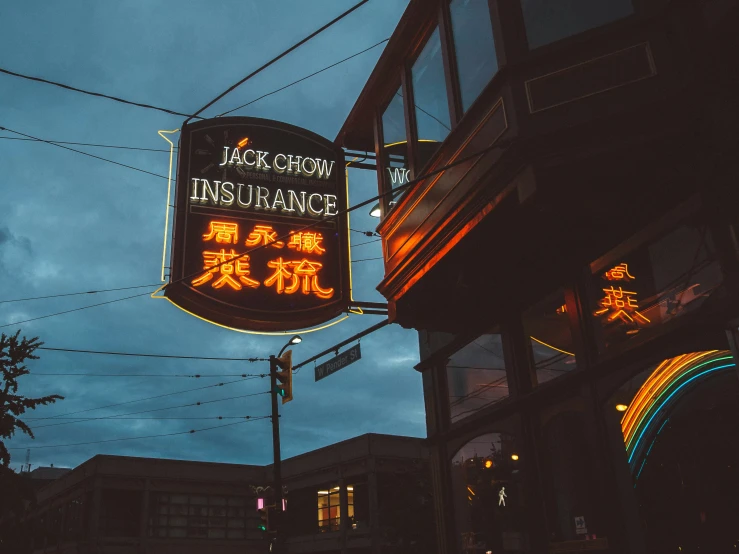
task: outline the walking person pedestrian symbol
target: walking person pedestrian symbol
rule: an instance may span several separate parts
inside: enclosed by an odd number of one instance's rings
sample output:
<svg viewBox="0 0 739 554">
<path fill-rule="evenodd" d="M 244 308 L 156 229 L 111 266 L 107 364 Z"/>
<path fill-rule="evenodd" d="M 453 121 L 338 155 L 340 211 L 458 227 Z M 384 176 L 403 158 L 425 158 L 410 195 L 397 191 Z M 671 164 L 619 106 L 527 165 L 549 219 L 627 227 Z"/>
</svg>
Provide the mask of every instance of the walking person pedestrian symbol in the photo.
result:
<svg viewBox="0 0 739 554">
<path fill-rule="evenodd" d="M 507 498 L 507 496 L 505 492 L 505 487 L 502 487 L 499 492 L 498 494 L 499 498 L 499 506 L 505 506 L 505 498 Z"/>
</svg>

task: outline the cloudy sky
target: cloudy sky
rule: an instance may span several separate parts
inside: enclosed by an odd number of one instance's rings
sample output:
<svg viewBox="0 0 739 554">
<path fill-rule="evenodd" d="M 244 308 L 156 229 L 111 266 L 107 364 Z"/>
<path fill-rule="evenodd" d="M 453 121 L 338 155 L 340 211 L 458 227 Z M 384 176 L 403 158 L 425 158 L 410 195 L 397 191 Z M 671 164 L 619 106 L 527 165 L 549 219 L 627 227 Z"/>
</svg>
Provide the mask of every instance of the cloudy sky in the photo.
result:
<svg viewBox="0 0 739 554">
<path fill-rule="evenodd" d="M 120 2 L 76 1 L 63 3 L 4 2 L 0 10 L 0 68 L 190 113 L 271 58 L 354 4 L 343 0 L 277 1 L 237 0 L 179 3 L 161 0 L 125 0 Z M 166 184 L 164 180 L 42 143 L 0 139 L 3 201 L 0 205 L 0 301 L 155 283 L 159 282 Z M 22 378 L 19 391 L 28 396 L 60 393 L 66 400 L 28 413 L 28 423 L 37 428 L 35 442 L 20 434 L 11 441 L 14 468 L 24 461 L 26 448 L 180 432 L 235 422 L 210 419 L 117 419 L 110 416 L 173 418 L 206 418 L 269 414 L 269 395 L 243 396 L 268 390 L 268 380 L 261 378 L 78 414 L 102 419 L 82 422 L 31 420 L 191 389 L 238 378 L 48 376 L 40 373 L 224 375 L 267 372 L 267 363 L 165 359 L 40 351 L 41 359 L 30 363 L 31 375 Z M 424 410 L 415 333 L 392 325 L 361 340 L 363 360 L 315 384 L 311 364 L 295 375 L 295 400 L 283 408 L 281 420 L 283 458 L 369 432 L 425 436 Z M 25 323 L 17 322 L 147 291 L 135 290 L 0 304 L 0 331 L 40 337 L 46 347 L 216 357 L 267 357 L 281 348 L 286 337 L 264 337 L 228 331 L 193 318 L 166 302 L 145 296 Z M 165 149 L 157 130 L 179 128 L 183 118 L 84 95 L 0 74 L 0 126 L 43 139 Z M 272 461 L 269 419 L 196 434 L 31 450 L 31 464 L 74 467 L 98 453 L 261 464 Z M 389 37 L 408 3 L 400 0 L 374 0 L 217 103 L 205 116 L 231 109 Z M 382 46 L 236 113 L 303 126 L 333 140 L 382 51 Z M 327 330 L 308 334 L 294 352 L 296 363 L 383 319 L 378 316 L 356 316 Z M 167 153 L 74 147 L 158 174 L 167 174 Z M 354 298 L 359 300 L 384 301 L 375 288 L 383 274 L 381 260 L 354 263 Z M 377 194 L 375 173 L 350 169 L 350 205 Z M 352 214 L 351 227 L 372 231 L 377 221 L 361 210 Z M 380 256 L 379 241 L 353 248 L 355 260 Z M 153 412 L 147 410 L 235 397 L 241 398 Z M 372 240 L 353 233 L 353 244 Z M 0 137 L 19 137 L 8 131 L 0 131 Z"/>
</svg>

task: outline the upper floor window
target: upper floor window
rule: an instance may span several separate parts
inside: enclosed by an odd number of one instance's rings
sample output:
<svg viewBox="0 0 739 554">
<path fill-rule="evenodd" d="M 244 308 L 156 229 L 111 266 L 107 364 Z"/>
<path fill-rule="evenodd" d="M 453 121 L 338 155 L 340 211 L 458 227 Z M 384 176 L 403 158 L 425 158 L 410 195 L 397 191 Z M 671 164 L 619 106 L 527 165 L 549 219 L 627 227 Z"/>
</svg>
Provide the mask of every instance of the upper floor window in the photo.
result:
<svg viewBox="0 0 739 554">
<path fill-rule="evenodd" d="M 533 49 L 615 21 L 633 14 L 634 9 L 631 0 L 521 0 L 521 3 L 529 48 Z"/>
<path fill-rule="evenodd" d="M 491 22 L 488 0 L 452 0 L 450 4 L 450 11 L 462 106 L 465 113 L 493 76 L 498 70 L 498 66 Z"/>
<path fill-rule="evenodd" d="M 431 35 L 422 51 L 412 67 L 412 78 L 415 120 L 418 140 L 416 170 L 423 168 L 448 134 L 451 126 L 441 48 L 440 34 L 437 26 Z"/>
<path fill-rule="evenodd" d="M 508 396 L 508 388 L 502 336 L 499 332 L 490 332 L 479 337 L 452 355 L 447 365 L 447 378 L 451 421 L 455 422 L 465 418 L 484 408 L 492 405 Z"/>
<path fill-rule="evenodd" d="M 340 487 L 337 486 L 317 491 L 318 522 L 319 530 L 323 532 L 330 531 L 338 531 L 340 524 Z"/>
<path fill-rule="evenodd" d="M 244 497 L 176 494 L 155 494 L 150 521 L 149 536 L 166 537 L 228 539 L 244 539 L 247 517 Z"/>
<path fill-rule="evenodd" d="M 576 360 L 573 341 L 567 309 L 563 290 L 559 290 L 529 309 L 523 315 L 524 328 L 528 338 L 535 369 L 537 384 L 541 384 L 576 369 Z"/>
<path fill-rule="evenodd" d="M 409 180 L 408 157 L 408 150 L 405 119 L 404 104 L 401 87 L 395 93 L 382 115 L 383 150 L 385 173 L 384 177 L 388 189 L 395 189 Z"/>
</svg>

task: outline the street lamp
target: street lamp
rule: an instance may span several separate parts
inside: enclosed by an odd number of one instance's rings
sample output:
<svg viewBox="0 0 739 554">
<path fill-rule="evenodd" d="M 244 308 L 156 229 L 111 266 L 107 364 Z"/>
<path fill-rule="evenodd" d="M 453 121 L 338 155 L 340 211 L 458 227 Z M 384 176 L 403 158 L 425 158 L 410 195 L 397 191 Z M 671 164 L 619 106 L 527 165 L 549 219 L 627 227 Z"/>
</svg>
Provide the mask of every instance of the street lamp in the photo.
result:
<svg viewBox="0 0 739 554">
<path fill-rule="evenodd" d="M 380 205 L 378 202 L 370 211 L 369 215 L 372 217 L 379 218 L 381 217 L 381 210 Z"/>
<path fill-rule="evenodd" d="M 302 342 L 302 338 L 298 335 L 294 335 L 282 348 L 279 352 L 279 353 L 277 357 L 281 357 L 285 349 L 289 346 L 298 344 Z"/>
</svg>

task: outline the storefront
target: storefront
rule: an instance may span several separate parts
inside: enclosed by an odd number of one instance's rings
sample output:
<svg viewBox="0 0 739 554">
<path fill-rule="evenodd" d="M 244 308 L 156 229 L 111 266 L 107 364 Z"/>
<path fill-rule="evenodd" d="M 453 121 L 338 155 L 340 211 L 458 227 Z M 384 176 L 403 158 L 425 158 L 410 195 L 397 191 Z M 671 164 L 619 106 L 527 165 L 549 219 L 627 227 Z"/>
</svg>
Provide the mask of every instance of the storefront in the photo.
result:
<svg viewBox="0 0 739 554">
<path fill-rule="evenodd" d="M 736 405 L 739 393 L 735 361 L 739 312 L 739 233 L 737 229 L 737 75 L 737 3 L 719 1 L 595 0 L 555 3 L 538 0 L 412 0 L 335 142 L 344 148 L 375 153 L 377 167 L 385 273 L 378 289 L 388 299 L 393 322 L 418 330 L 435 495 L 438 553 L 603 551 L 620 553 L 733 552 L 739 507 L 731 491 L 739 491 Z"/>
</svg>

